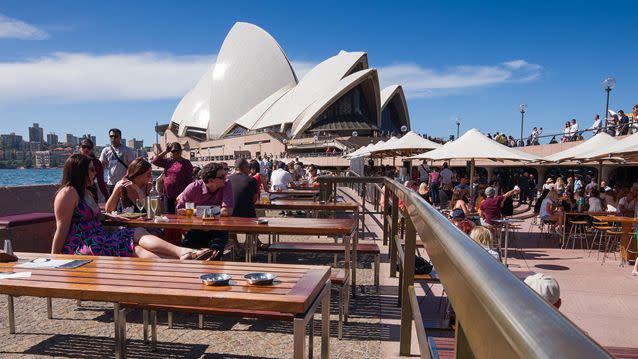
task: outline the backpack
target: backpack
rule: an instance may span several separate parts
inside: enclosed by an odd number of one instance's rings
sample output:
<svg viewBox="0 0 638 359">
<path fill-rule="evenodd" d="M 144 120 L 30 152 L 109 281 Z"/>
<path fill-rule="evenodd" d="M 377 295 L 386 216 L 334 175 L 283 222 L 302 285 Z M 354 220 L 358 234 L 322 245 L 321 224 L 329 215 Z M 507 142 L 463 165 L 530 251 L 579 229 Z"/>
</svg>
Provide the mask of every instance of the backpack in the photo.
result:
<svg viewBox="0 0 638 359">
<path fill-rule="evenodd" d="M 502 209 L 501 207 L 501 212 L 502 216 L 512 216 L 514 211 L 513 201 L 512 197 L 507 197 L 503 202 Z"/>
</svg>

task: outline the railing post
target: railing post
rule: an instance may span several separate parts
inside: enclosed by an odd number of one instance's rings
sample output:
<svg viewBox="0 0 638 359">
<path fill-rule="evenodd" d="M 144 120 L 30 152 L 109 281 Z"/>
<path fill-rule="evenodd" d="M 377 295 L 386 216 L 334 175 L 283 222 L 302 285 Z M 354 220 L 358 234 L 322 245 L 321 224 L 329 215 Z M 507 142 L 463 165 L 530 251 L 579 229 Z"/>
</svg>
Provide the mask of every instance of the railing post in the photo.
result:
<svg viewBox="0 0 638 359">
<path fill-rule="evenodd" d="M 410 355 L 412 324 L 413 317 L 408 290 L 409 287 L 413 285 L 414 281 L 415 254 L 416 238 L 416 231 L 414 226 L 410 217 L 406 215 L 406 234 L 405 241 L 401 287 L 401 315 L 400 338 L 400 355 Z"/>
<path fill-rule="evenodd" d="M 397 250 L 395 241 L 398 231 L 398 198 L 396 194 L 392 193 L 392 211 L 390 227 L 391 231 L 389 241 L 390 270 L 390 277 L 396 277 L 397 254 Z"/>
<path fill-rule="evenodd" d="M 363 239 L 365 238 L 365 230 L 366 200 L 366 183 L 363 183 L 362 192 L 362 202 L 361 223 L 361 234 L 360 238 Z"/>
<path fill-rule="evenodd" d="M 455 357 L 465 359 L 474 359 L 475 357 L 467 340 L 467 338 L 464 333 L 463 327 L 461 323 L 457 321 L 456 325 L 455 340 Z"/>
<path fill-rule="evenodd" d="M 384 192 L 383 196 L 384 200 L 384 204 L 382 209 L 383 215 L 382 213 L 384 226 L 383 231 L 383 246 L 388 245 L 389 225 L 388 218 L 389 200 L 390 192 L 388 186 L 384 187 Z"/>
</svg>

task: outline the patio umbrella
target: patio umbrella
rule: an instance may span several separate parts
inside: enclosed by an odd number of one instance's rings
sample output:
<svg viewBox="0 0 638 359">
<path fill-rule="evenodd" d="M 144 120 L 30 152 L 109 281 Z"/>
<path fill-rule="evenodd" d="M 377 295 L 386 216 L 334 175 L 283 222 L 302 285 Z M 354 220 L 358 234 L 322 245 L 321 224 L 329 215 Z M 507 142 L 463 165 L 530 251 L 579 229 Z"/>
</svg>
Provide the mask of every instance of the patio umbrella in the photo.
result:
<svg viewBox="0 0 638 359">
<path fill-rule="evenodd" d="M 638 156 L 638 132 L 621 140 L 617 140 L 609 145 L 596 147 L 587 152 L 580 153 L 572 158 L 575 160 L 579 160 L 587 162 L 592 161 L 597 161 L 599 165 L 599 177 L 602 177 L 602 164 L 604 161 L 621 162 L 636 160 Z M 599 133 L 596 137 L 600 135 Z"/>
<path fill-rule="evenodd" d="M 416 156 L 410 157 L 412 159 L 448 160 L 455 159 L 459 159 L 470 160 L 471 164 L 470 169 L 470 183 L 473 183 L 473 175 L 476 159 L 486 159 L 494 161 L 502 161 L 506 160 L 530 162 L 538 160 L 539 157 L 503 145 L 489 138 L 476 129 L 471 129 L 456 140 L 449 142 L 438 148 Z"/>
<path fill-rule="evenodd" d="M 560 162 L 569 160 L 580 157 L 581 155 L 590 153 L 597 150 L 610 148 L 617 144 L 618 141 L 607 133 L 601 132 L 590 139 L 568 149 L 544 157 L 539 161 L 544 162 Z"/>
<path fill-rule="evenodd" d="M 414 132 L 410 131 L 400 138 L 393 141 L 389 140 L 381 146 L 377 147 L 372 151 L 375 156 L 382 156 L 392 155 L 393 157 L 398 156 L 410 156 L 441 147 L 442 145 L 424 138 Z"/>
</svg>

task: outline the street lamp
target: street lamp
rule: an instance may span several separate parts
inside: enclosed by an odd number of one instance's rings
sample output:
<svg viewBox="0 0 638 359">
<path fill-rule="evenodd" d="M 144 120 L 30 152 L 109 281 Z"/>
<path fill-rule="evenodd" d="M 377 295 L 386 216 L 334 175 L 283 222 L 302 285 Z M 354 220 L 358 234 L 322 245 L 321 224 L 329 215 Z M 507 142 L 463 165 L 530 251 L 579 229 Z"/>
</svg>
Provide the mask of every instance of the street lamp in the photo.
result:
<svg viewBox="0 0 638 359">
<path fill-rule="evenodd" d="M 357 137 L 358 136 L 358 132 L 357 131 L 353 131 L 352 133 L 352 137 Z"/>
<path fill-rule="evenodd" d="M 602 82 L 602 86 L 606 93 L 606 99 L 605 120 L 605 126 L 607 125 L 609 104 L 609 99 L 611 90 L 615 87 L 616 83 L 616 81 L 614 77 L 609 76 Z"/>
<path fill-rule="evenodd" d="M 523 129 L 524 119 L 524 115 L 528 108 L 526 104 L 522 104 L 519 106 L 519 110 L 521 113 L 521 124 L 520 137 L 520 141 L 519 145 L 520 145 L 524 144 L 523 137 Z"/>
<path fill-rule="evenodd" d="M 455 123 L 457 127 L 457 133 L 456 138 L 458 139 L 460 134 L 460 130 L 461 118 L 457 116 L 456 119 Z"/>
<path fill-rule="evenodd" d="M 404 126 L 401 126 L 400 130 L 402 133 L 402 135 L 406 135 L 404 134 L 406 133 L 408 129 L 407 126 L 403 125 Z"/>
</svg>

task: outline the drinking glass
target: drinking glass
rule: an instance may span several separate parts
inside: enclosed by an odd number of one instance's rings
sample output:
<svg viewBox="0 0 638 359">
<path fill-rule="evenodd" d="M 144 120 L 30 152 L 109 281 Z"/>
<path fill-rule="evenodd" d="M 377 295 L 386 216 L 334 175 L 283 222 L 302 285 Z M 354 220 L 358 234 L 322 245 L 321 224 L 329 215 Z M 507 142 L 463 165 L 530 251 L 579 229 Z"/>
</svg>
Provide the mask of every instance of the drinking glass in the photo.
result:
<svg viewBox="0 0 638 359">
<path fill-rule="evenodd" d="M 186 212 L 186 216 L 189 220 L 190 219 L 193 217 L 195 210 L 195 204 L 192 202 L 186 202 L 185 204 Z"/>
<path fill-rule="evenodd" d="M 143 212 L 145 204 L 145 198 L 137 198 L 136 201 L 136 205 L 140 212 L 141 213 Z"/>
<path fill-rule="evenodd" d="M 159 202 L 159 199 L 156 197 L 152 198 L 151 199 L 151 209 L 155 214 L 157 211 L 158 206 Z"/>
</svg>

